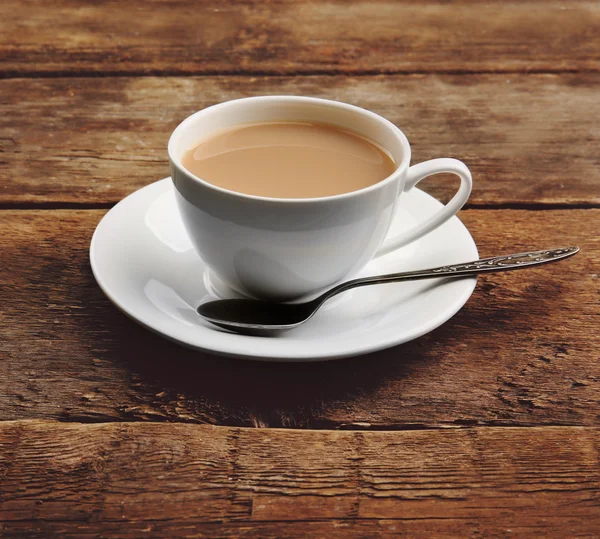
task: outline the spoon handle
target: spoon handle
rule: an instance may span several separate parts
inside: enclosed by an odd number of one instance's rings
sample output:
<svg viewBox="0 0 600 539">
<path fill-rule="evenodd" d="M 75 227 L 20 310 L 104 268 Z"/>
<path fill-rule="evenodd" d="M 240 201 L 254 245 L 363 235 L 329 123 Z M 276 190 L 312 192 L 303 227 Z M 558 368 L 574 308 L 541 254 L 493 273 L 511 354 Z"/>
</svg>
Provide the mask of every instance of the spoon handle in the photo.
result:
<svg viewBox="0 0 600 539">
<path fill-rule="evenodd" d="M 520 269 L 556 261 L 572 256 L 579 251 L 579 247 L 564 247 L 556 249 L 537 251 L 492 257 L 470 262 L 444 266 L 435 268 L 356 279 L 341 284 L 329 290 L 323 297 L 323 301 L 339 293 L 355 287 L 386 283 L 444 277 L 465 277 L 490 272 L 496 272 Z"/>
</svg>

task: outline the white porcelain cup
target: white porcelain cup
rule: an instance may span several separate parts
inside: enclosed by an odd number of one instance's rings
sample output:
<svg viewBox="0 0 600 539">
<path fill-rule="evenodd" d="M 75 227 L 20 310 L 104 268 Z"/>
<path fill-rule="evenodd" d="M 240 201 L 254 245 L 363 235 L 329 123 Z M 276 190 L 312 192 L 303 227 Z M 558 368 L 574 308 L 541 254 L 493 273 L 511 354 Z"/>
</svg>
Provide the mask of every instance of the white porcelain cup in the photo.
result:
<svg viewBox="0 0 600 539">
<path fill-rule="evenodd" d="M 401 130 L 384 118 L 372 112 L 344 103 L 315 98 L 288 96 L 263 96 L 229 101 L 202 110 L 185 119 L 174 131 L 168 143 L 168 153 L 178 206 L 185 227 L 197 251 L 208 267 L 226 284 L 245 295 L 270 300 L 289 300 L 313 294 L 353 275 L 373 258 L 397 249 L 427 234 L 456 214 L 468 199 L 472 186 L 471 173 L 462 162 L 451 158 L 433 159 L 410 167 L 411 151 L 409 142 Z M 380 182 L 357 191 L 319 198 L 289 199 L 259 197 L 232 191 L 213 185 L 185 169 L 181 163 L 184 153 L 206 139 L 224 129 L 239 125 L 271 121 L 309 121 L 322 122 L 350 130 L 376 143 L 387 150 L 397 165 L 395 172 Z M 460 177 L 460 186 L 454 197 L 435 215 L 394 237 L 386 237 L 401 194 L 415 187 L 423 179 L 436 173 L 453 173 Z M 284 182 L 287 170 L 281 169 L 281 175 Z"/>
</svg>

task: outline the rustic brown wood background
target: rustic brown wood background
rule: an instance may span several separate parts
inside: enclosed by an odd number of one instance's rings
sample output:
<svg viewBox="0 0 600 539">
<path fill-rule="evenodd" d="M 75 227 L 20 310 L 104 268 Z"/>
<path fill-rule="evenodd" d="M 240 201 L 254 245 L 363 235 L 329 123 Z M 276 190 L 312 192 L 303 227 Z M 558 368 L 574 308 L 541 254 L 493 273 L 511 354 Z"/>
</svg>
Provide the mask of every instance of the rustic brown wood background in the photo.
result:
<svg viewBox="0 0 600 539">
<path fill-rule="evenodd" d="M 599 537 L 600 529 L 600 3 L 592 1 L 359 0 L 355 1 L 235 0 L 167 1 L 4 0 L 0 5 L 0 435 L 0 537 L 510 537 Z M 475 186 L 469 205 L 460 214 L 484 255 L 571 244 L 580 244 L 583 252 L 567 262 L 523 273 L 482 276 L 472 299 L 450 322 L 416 341 L 372 355 L 329 363 L 288 365 L 248 363 L 191 352 L 150 334 L 119 313 L 98 290 L 88 264 L 89 239 L 104 212 L 125 195 L 168 174 L 165 144 L 172 129 L 189 113 L 216 102 L 242 96 L 279 93 L 321 96 L 346 101 L 375 110 L 401 126 L 413 144 L 415 162 L 438 156 L 461 157 L 473 171 Z M 453 187 L 432 178 L 425 189 L 445 200 Z"/>
</svg>

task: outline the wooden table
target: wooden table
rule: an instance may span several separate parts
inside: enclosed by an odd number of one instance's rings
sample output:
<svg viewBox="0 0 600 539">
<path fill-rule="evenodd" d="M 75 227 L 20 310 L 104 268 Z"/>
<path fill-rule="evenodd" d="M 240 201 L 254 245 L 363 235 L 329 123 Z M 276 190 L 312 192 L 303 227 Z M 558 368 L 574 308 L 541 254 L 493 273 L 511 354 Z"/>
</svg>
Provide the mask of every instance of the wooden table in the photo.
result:
<svg viewBox="0 0 600 539">
<path fill-rule="evenodd" d="M 353 1 L 245 0 L 86 2 L 82 0 L 4 1 L 0 4 L 1 109 L 0 270 L 0 537 L 8 537 L 446 537 L 599 537 L 600 526 L 600 3 L 591 1 Z M 275 93 L 311 95 L 342 100 L 377 111 L 402 127 L 413 144 L 413 163 L 441 155 L 462 158 L 472 170 L 476 188 L 460 217 L 471 231 L 482 255 L 575 244 L 583 251 L 570 261 L 522 273 L 483 276 L 466 307 L 442 327 L 413 342 L 369 356 L 319 364 L 267 364 L 237 361 L 188 351 L 147 332 L 118 312 L 101 293 L 91 274 L 87 252 L 92 232 L 105 211 L 130 192 L 168 175 L 166 145 L 170 132 L 188 113 L 234 97 Z M 446 200 L 455 186 L 433 178 L 424 188 Z"/>
</svg>

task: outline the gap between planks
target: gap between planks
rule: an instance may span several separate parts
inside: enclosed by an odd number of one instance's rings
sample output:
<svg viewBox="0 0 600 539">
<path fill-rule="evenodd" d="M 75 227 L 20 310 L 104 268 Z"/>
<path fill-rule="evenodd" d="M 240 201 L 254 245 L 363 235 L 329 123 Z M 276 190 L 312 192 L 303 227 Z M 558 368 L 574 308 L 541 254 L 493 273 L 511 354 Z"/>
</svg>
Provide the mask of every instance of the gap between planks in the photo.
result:
<svg viewBox="0 0 600 539">
<path fill-rule="evenodd" d="M 257 426 L 217 424 L 180 420 L 167 419 L 110 421 L 79 420 L 82 418 L 73 417 L 69 419 L 60 418 L 56 419 L 39 418 L 27 419 L 0 419 L 0 426 L 38 424 L 68 426 L 121 426 L 142 425 L 155 426 L 161 424 L 205 428 L 221 428 L 225 430 L 255 431 L 291 433 L 317 433 L 324 434 L 331 433 L 350 434 L 354 432 L 367 434 L 372 433 L 414 432 L 435 431 L 445 432 L 452 430 L 479 430 L 477 431 L 504 429 L 526 431 L 559 429 L 594 430 L 599 426 L 591 425 L 554 423 L 536 424 L 518 424 L 492 423 L 432 425 L 418 424 L 377 425 L 357 424 L 340 425 L 336 428 L 331 428 L 335 423 L 327 427 L 319 428 L 255 427 Z"/>
<path fill-rule="evenodd" d="M 484 204 L 476 203 L 472 204 L 468 203 L 460 210 L 515 210 L 534 211 L 557 210 L 577 210 L 600 209 L 600 204 L 596 203 L 525 203 L 511 202 L 496 204 Z M 90 202 L 69 202 L 53 201 L 51 202 L 29 202 L 25 203 L 19 202 L 14 203 L 10 202 L 0 203 L 0 211 L 16 211 L 21 210 L 25 211 L 40 210 L 54 211 L 63 210 L 100 210 L 104 209 L 108 210 L 115 206 L 117 202 L 100 202 L 96 203 Z"/>
<path fill-rule="evenodd" d="M 0 72 L 0 79 L 17 79 L 21 78 L 32 79 L 75 78 L 150 77 L 182 77 L 205 78 L 225 76 L 248 77 L 285 77 L 294 78 L 298 77 L 325 76 L 337 77 L 342 76 L 355 77 L 388 75 L 393 76 L 434 75 L 463 75 L 467 76 L 482 75 L 549 75 L 572 74 L 589 74 L 600 73 L 600 69 L 579 68 L 539 69 L 499 69 L 469 70 L 465 69 L 407 70 L 381 69 L 367 69 L 348 71 L 331 69 L 298 71 L 260 70 L 216 70 L 200 72 L 182 69 L 156 70 L 99 71 L 89 70 L 82 70 L 74 72 L 66 70 L 56 70 L 44 72 L 34 71 L 15 71 L 11 70 Z"/>
</svg>

